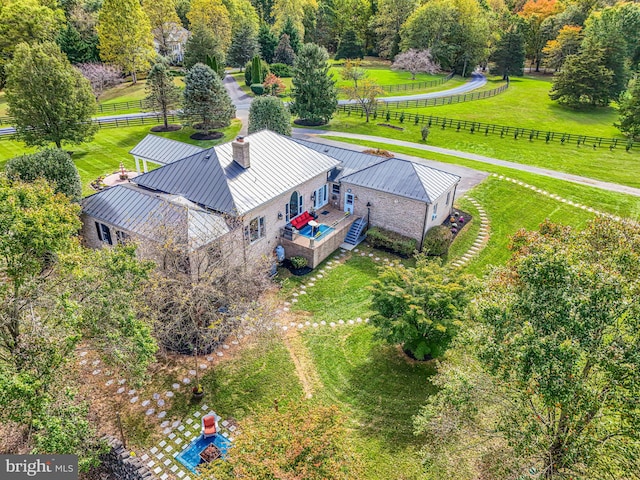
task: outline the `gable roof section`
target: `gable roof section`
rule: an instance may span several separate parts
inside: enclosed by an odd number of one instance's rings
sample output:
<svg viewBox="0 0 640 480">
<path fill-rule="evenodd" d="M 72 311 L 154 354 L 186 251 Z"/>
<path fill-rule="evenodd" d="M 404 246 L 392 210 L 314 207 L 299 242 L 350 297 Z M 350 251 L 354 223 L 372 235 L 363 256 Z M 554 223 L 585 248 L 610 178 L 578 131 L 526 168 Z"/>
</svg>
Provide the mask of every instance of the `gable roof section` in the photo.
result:
<svg viewBox="0 0 640 480">
<path fill-rule="evenodd" d="M 225 173 L 221 166 L 214 149 L 211 148 L 172 163 L 163 167 L 133 178 L 132 182 L 149 189 L 170 194 L 179 195 L 199 205 L 227 214 L 236 214 L 238 210 L 228 185 Z"/>
<path fill-rule="evenodd" d="M 138 143 L 129 153 L 134 156 L 148 160 L 161 165 L 166 165 L 178 160 L 195 154 L 201 152 L 203 148 L 193 145 L 169 139 L 155 135 L 148 134 L 145 138 Z"/>
<path fill-rule="evenodd" d="M 162 195 L 125 185 L 117 185 L 85 198 L 82 202 L 83 213 L 95 219 L 153 240 L 161 241 L 164 234 L 170 229 L 173 237 L 181 242 L 185 242 L 192 249 L 202 246 L 231 231 L 222 217 L 208 212 L 181 197 L 174 197 Z"/>
<path fill-rule="evenodd" d="M 431 203 L 460 181 L 459 176 L 406 160 L 394 158 L 385 160 L 357 172 L 344 176 L 341 180 L 342 182 L 365 187 L 409 198 L 427 203 Z"/>
<path fill-rule="evenodd" d="M 339 181 L 342 177 L 361 170 L 365 168 L 386 161 L 386 158 L 343 148 L 299 139 L 295 139 L 295 141 L 307 147 L 339 160 L 341 163 L 340 168 L 333 172 L 329 180 L 334 182 Z"/>
</svg>

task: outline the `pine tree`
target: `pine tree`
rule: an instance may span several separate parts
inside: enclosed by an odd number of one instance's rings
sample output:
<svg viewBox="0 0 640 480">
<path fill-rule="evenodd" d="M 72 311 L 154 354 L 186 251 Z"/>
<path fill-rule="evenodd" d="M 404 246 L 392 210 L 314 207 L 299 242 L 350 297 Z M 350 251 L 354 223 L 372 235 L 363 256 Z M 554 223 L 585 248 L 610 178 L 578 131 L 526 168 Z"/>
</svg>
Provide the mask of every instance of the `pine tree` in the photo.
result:
<svg viewBox="0 0 640 480">
<path fill-rule="evenodd" d="M 299 117 L 313 123 L 327 123 L 331 118 L 337 107 L 337 92 L 335 86 L 335 81 L 329 71 L 328 61 L 329 57 L 325 49 L 315 44 L 304 44 L 294 64 L 294 76 L 292 80 L 292 102 L 289 109 Z"/>
<path fill-rule="evenodd" d="M 336 60 L 343 59 L 360 59 L 364 57 L 364 50 L 362 42 L 358 38 L 354 28 L 347 28 L 341 38 L 335 57 Z"/>
<path fill-rule="evenodd" d="M 216 56 L 209 56 L 208 54 L 205 64 L 211 68 L 221 79 L 223 79 L 225 75 L 224 66 L 221 64 Z"/>
<path fill-rule="evenodd" d="M 123 71 L 131 74 L 133 83 L 137 83 L 137 72 L 149 67 L 150 61 L 155 55 L 153 44 L 153 38 L 149 21 L 146 15 L 141 8 L 139 0 L 104 0 L 99 16 L 99 22 L 97 28 L 100 45 L 100 56 L 105 62 L 115 64 L 122 67 Z"/>
<path fill-rule="evenodd" d="M 162 113 L 163 117 L 165 130 L 169 130 L 168 121 L 168 112 L 176 106 L 180 95 L 178 87 L 174 84 L 172 76 L 169 73 L 169 69 L 164 62 L 157 62 L 151 69 L 147 77 L 147 83 L 146 85 L 147 95 L 146 99 L 151 108 Z"/>
<path fill-rule="evenodd" d="M 256 55 L 252 58 L 251 74 L 252 84 L 262 83 L 263 79 L 263 74 L 262 65 L 260 57 Z"/>
<path fill-rule="evenodd" d="M 268 129 L 282 135 L 291 136 L 291 115 L 288 109 L 280 99 L 270 95 L 255 98 L 251 105 L 249 113 L 249 122 L 248 131 L 250 134 L 264 129 Z"/>
<path fill-rule="evenodd" d="M 84 40 L 76 28 L 71 24 L 69 24 L 61 30 L 56 40 L 61 49 L 66 55 L 70 62 L 73 64 L 99 61 L 99 54 L 96 42 L 89 42 Z"/>
<path fill-rule="evenodd" d="M 287 18 L 282 29 L 280 37 L 285 34 L 288 35 L 290 45 L 296 55 L 300 51 L 301 45 L 300 33 L 289 16 Z"/>
<path fill-rule="evenodd" d="M 221 47 L 220 43 L 213 34 L 209 28 L 199 25 L 194 28 L 191 35 L 187 41 L 185 49 L 185 53 L 183 62 L 187 70 L 197 63 L 206 63 L 208 57 L 216 57 L 223 66 L 224 64 L 224 52 Z"/>
<path fill-rule="evenodd" d="M 274 63 L 281 63 L 292 66 L 294 63 L 296 57 L 295 53 L 290 44 L 288 34 L 282 34 L 274 55 Z"/>
<path fill-rule="evenodd" d="M 25 141 L 27 145 L 44 145 L 52 142 L 60 149 L 62 142 L 78 144 L 92 139 L 97 127 L 91 121 L 91 117 L 96 111 L 96 101 L 88 81 L 77 69 L 72 66 L 57 44 L 48 41 L 31 46 L 25 43 L 19 44 L 16 48 L 13 60 L 6 66 L 7 80 L 5 94 L 9 109 L 9 115 L 13 118 L 17 137 Z"/>
<path fill-rule="evenodd" d="M 620 129 L 623 133 L 631 138 L 636 140 L 640 139 L 640 77 L 636 77 L 629 82 L 627 90 L 621 97 L 619 109 L 620 122 L 615 126 Z"/>
<path fill-rule="evenodd" d="M 278 40 L 269 27 L 266 23 L 262 23 L 259 30 L 258 37 L 258 42 L 260 50 L 260 54 L 263 59 L 269 64 L 273 63 L 273 58 L 276 48 L 278 44 Z"/>
<path fill-rule="evenodd" d="M 198 63 L 189 70 L 185 78 L 185 84 L 183 110 L 185 116 L 199 122 L 193 128 L 206 131 L 214 128 L 227 127 L 235 116 L 235 108 L 225 88 L 217 74 L 206 65 Z"/>
<path fill-rule="evenodd" d="M 258 51 L 258 42 L 253 28 L 248 24 L 243 24 L 235 31 L 232 37 L 232 41 L 227 56 L 227 63 L 233 67 L 243 67 Z"/>
<path fill-rule="evenodd" d="M 522 76 L 523 72 L 525 57 L 524 38 L 517 28 L 511 26 L 503 35 L 497 43 L 495 49 L 490 58 L 494 65 L 491 69 L 492 74 L 501 75 L 505 81 L 510 75 L 518 76 Z"/>
</svg>

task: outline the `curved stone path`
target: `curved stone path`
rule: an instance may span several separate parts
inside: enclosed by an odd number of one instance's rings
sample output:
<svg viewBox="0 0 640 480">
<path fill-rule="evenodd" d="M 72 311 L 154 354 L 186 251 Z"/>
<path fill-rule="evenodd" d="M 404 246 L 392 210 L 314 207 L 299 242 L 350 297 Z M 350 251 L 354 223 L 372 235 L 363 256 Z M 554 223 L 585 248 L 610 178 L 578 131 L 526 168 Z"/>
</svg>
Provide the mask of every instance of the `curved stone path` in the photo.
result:
<svg viewBox="0 0 640 480">
<path fill-rule="evenodd" d="M 485 211 L 479 203 L 478 201 L 471 197 L 467 197 L 467 200 L 477 209 L 480 220 L 480 228 L 476 239 L 470 248 L 458 259 L 450 264 L 455 267 L 461 267 L 465 265 L 486 246 L 490 236 L 490 224 L 489 219 Z"/>
</svg>

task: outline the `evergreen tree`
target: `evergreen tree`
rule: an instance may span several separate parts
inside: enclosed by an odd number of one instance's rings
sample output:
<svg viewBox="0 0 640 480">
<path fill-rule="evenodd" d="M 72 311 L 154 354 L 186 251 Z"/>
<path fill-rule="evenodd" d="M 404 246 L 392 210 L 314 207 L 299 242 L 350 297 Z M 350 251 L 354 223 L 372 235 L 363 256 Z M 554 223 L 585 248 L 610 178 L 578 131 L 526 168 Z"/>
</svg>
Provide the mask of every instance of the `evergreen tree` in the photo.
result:
<svg viewBox="0 0 640 480">
<path fill-rule="evenodd" d="M 197 63 L 206 63 L 208 57 L 216 57 L 220 63 L 224 65 L 224 53 L 219 42 L 209 28 L 199 25 L 194 27 L 192 34 L 187 41 L 185 48 L 185 53 L 183 62 L 187 70 Z"/>
<path fill-rule="evenodd" d="M 5 94 L 9 109 L 9 115 L 13 118 L 17 136 L 29 145 L 45 145 L 52 142 L 60 149 L 62 141 L 77 144 L 92 139 L 97 127 L 91 121 L 91 117 L 96 111 L 96 101 L 88 81 L 77 69 L 72 66 L 57 44 L 50 42 L 30 46 L 24 43 L 17 45 L 12 63 L 7 65 L 7 82 Z"/>
<path fill-rule="evenodd" d="M 278 98 L 274 96 L 268 95 L 255 98 L 252 102 L 249 113 L 249 122 L 248 131 L 250 134 L 264 129 L 268 129 L 280 134 L 290 136 L 291 134 L 291 115 L 286 105 Z"/>
<path fill-rule="evenodd" d="M 288 34 L 282 34 L 278 45 L 275 51 L 274 57 L 273 59 L 275 63 L 281 63 L 292 66 L 294 63 L 296 57 L 295 53 L 290 44 Z"/>
<path fill-rule="evenodd" d="M 416 0 L 380 0 L 378 3 L 378 10 L 375 16 L 372 18 L 371 23 L 376 35 L 376 49 L 381 57 L 387 59 L 393 59 L 400 51 L 400 31 L 402 26 L 408 17 L 415 9 L 417 4 Z"/>
<path fill-rule="evenodd" d="M 260 26 L 258 34 L 258 41 L 260 52 L 261 57 L 269 64 L 273 63 L 273 58 L 276 48 L 278 44 L 278 39 L 272 32 L 268 25 L 263 22 Z"/>
<path fill-rule="evenodd" d="M 329 57 L 325 49 L 315 44 L 305 44 L 296 58 L 294 66 L 294 76 L 292 80 L 293 87 L 291 95 L 292 99 L 290 110 L 299 117 L 313 123 L 327 123 L 331 118 L 337 107 L 337 92 L 335 86 L 335 81 L 329 71 L 328 61 Z"/>
<path fill-rule="evenodd" d="M 187 16 L 190 10 L 191 4 L 191 0 L 176 0 L 175 4 L 176 12 L 180 20 L 182 26 L 186 29 L 190 29 L 190 25 L 189 20 Z"/>
<path fill-rule="evenodd" d="M 251 78 L 252 84 L 256 84 L 260 83 L 264 80 L 261 60 L 259 56 L 253 56 L 251 67 Z"/>
<path fill-rule="evenodd" d="M 157 62 L 151 69 L 147 77 L 147 82 L 146 87 L 147 93 L 146 100 L 151 108 L 162 113 L 163 117 L 165 130 L 169 129 L 167 116 L 170 110 L 176 106 L 180 95 L 178 87 L 173 83 L 173 78 L 169 73 L 169 69 L 164 62 Z"/>
<path fill-rule="evenodd" d="M 581 105 L 602 106 L 607 106 L 612 98 L 612 90 L 614 82 L 614 73 L 604 66 L 604 53 L 602 49 L 592 48 L 575 55 L 571 55 L 567 58 L 561 71 L 555 76 L 550 96 L 552 100 L 556 100 L 565 105 L 576 107 Z"/>
<path fill-rule="evenodd" d="M 231 44 L 227 56 L 227 63 L 233 67 L 242 67 L 258 52 L 258 43 L 254 29 L 248 24 L 244 24 L 234 31 Z"/>
<path fill-rule="evenodd" d="M 522 77 L 525 59 L 524 39 L 520 31 L 515 27 L 510 27 L 502 36 L 496 44 L 495 49 L 490 58 L 494 65 L 491 69 L 491 74 L 501 75 L 505 81 L 511 75 Z"/>
<path fill-rule="evenodd" d="M 199 27 L 204 27 L 209 29 L 219 43 L 225 54 L 231 44 L 232 26 L 230 16 L 228 10 L 221 0 L 191 0 L 191 4 L 190 9 L 187 15 L 192 29 Z"/>
<path fill-rule="evenodd" d="M 225 75 L 224 65 L 221 64 L 216 56 L 207 56 L 207 59 L 205 64 L 211 68 L 221 79 L 223 79 Z"/>
<path fill-rule="evenodd" d="M 260 66 L 261 74 L 260 81 L 256 82 L 253 82 L 253 60 L 246 63 L 245 70 L 245 85 L 249 86 L 255 83 L 262 83 L 270 71 L 269 65 L 263 60 L 260 60 Z"/>
<path fill-rule="evenodd" d="M 364 57 L 364 50 L 363 43 L 357 38 L 357 34 L 353 28 L 348 28 L 341 37 L 335 57 L 336 60 L 343 59 L 360 59 Z"/>
<path fill-rule="evenodd" d="M 60 149 L 48 148 L 35 153 L 24 155 L 10 159 L 5 166 L 5 171 L 10 180 L 18 180 L 31 183 L 40 178 L 47 180 L 53 186 L 55 193 L 62 193 L 66 195 L 72 200 L 78 202 L 82 197 L 82 183 L 77 169 L 71 157 L 67 152 Z"/>
<path fill-rule="evenodd" d="M 185 78 L 185 84 L 183 106 L 184 115 L 198 122 L 193 127 L 197 129 L 207 131 L 213 128 L 227 127 L 235 116 L 235 108 L 225 88 L 217 74 L 206 65 L 198 63 L 189 70 Z"/>
<path fill-rule="evenodd" d="M 93 41 L 86 41 L 72 24 L 69 24 L 61 30 L 56 40 L 61 49 L 66 55 L 69 60 L 72 64 L 93 62 L 97 62 L 100 58 L 97 46 L 97 37 L 92 38 Z"/>
<path fill-rule="evenodd" d="M 337 47 L 338 31 L 337 14 L 333 0 L 323 0 L 319 3 L 316 15 L 316 23 L 312 43 L 316 43 L 324 47 L 331 52 L 335 52 Z"/>
<path fill-rule="evenodd" d="M 626 92 L 621 97 L 619 108 L 620 121 L 616 125 L 623 133 L 631 138 L 636 140 L 640 139 L 640 78 L 636 77 L 630 81 Z"/>
<path fill-rule="evenodd" d="M 99 22 L 97 27 L 100 45 L 100 56 L 105 62 L 115 64 L 122 67 L 123 71 L 132 75 L 132 82 L 136 84 L 138 71 L 149 67 L 150 61 L 155 55 L 150 23 L 146 15 L 141 8 L 139 0 L 104 0 L 99 16 Z"/>
<path fill-rule="evenodd" d="M 300 34 L 290 17 L 287 17 L 281 32 L 280 37 L 281 39 L 284 34 L 288 35 L 289 39 L 289 43 L 295 54 L 299 54 L 298 53 L 302 45 L 301 43 Z"/>
</svg>

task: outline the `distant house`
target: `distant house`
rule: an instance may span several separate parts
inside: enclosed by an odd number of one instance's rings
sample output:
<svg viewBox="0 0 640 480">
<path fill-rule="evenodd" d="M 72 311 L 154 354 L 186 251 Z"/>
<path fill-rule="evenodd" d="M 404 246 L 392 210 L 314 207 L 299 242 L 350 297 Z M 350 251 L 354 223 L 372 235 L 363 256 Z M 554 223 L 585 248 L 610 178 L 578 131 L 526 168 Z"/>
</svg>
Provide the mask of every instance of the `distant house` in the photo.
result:
<svg viewBox="0 0 640 480">
<path fill-rule="evenodd" d="M 168 26 L 168 30 L 165 32 L 166 38 L 166 47 L 168 51 L 166 55 L 172 63 L 177 64 L 182 63 L 184 56 L 186 43 L 190 35 L 190 31 L 177 24 L 171 22 Z M 157 31 L 157 29 L 153 31 L 154 41 L 153 41 L 156 52 L 161 53 L 161 40 L 162 32 Z"/>
<path fill-rule="evenodd" d="M 131 151 L 138 159 L 164 165 L 134 178 L 130 184 L 112 187 L 83 200 L 84 240 L 92 248 L 134 237 L 144 241 L 159 241 L 158 234 L 169 227 L 193 252 L 225 239 L 226 248 L 232 248 L 237 259 L 245 262 L 271 255 L 279 244 L 287 257 L 303 255 L 314 268 L 345 241 L 357 242 L 368 223 L 415 238 L 420 242 L 428 229 L 443 222 L 450 214 L 460 177 L 407 160 L 385 158 L 282 136 L 269 131 L 262 131 L 220 146 L 204 149 L 149 135 Z M 184 147 L 184 157 L 180 153 L 180 144 Z"/>
</svg>

